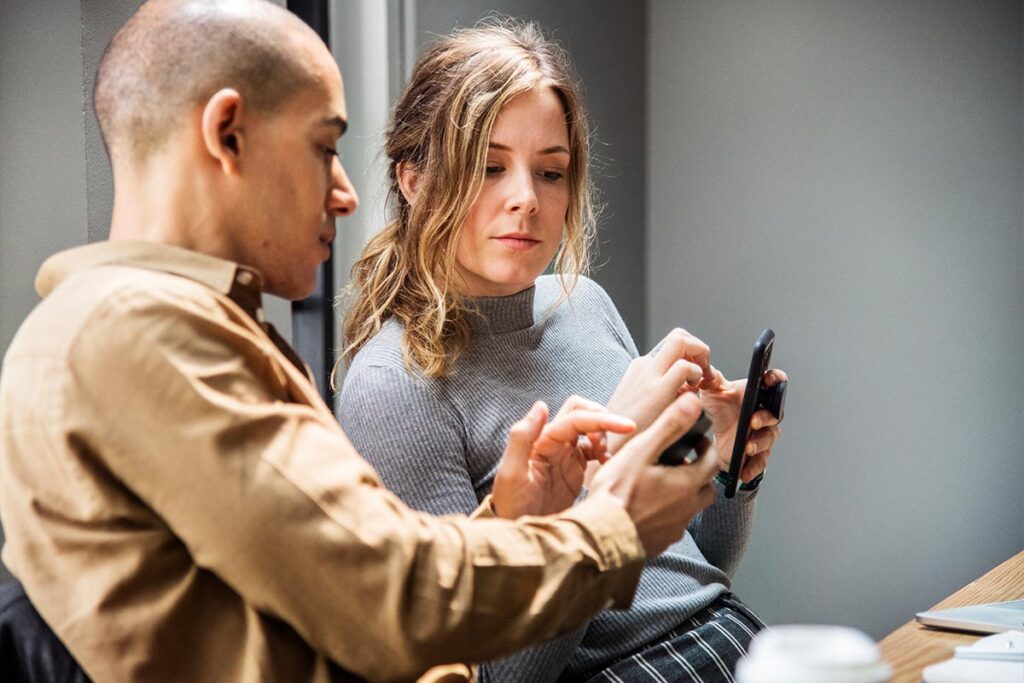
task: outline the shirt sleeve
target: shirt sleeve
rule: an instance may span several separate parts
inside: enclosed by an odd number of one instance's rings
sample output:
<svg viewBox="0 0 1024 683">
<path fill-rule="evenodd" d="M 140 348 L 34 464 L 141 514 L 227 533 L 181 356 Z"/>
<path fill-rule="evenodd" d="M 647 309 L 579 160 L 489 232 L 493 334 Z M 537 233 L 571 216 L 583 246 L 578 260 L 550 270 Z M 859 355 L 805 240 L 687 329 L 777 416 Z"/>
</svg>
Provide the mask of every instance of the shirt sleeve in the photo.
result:
<svg viewBox="0 0 1024 683">
<path fill-rule="evenodd" d="M 357 450 L 375 467 L 385 485 L 412 508 L 440 515 L 467 513 L 477 506 L 477 495 L 467 465 L 467 450 L 462 423 L 429 383 L 410 374 L 405 368 L 358 363 L 348 371 L 339 402 L 341 425 Z M 556 680 L 583 638 L 586 628 L 580 628 L 541 645 L 480 667 L 482 683 L 529 681 L 539 683 Z"/>
<path fill-rule="evenodd" d="M 67 436 L 95 454 L 104 467 L 157 515 L 185 547 L 198 569 L 213 573 L 257 609 L 290 625 L 308 644 L 356 674 L 372 679 L 410 678 L 435 664 L 495 658 L 575 627 L 607 605 L 629 606 L 642 567 L 643 551 L 630 518 L 609 496 L 596 496 L 556 517 L 517 520 L 436 518 L 412 511 L 381 486 L 372 468 L 355 452 L 326 406 L 288 401 L 285 361 L 254 322 L 232 318 L 219 309 L 161 292 L 122 290 L 98 307 L 70 350 L 68 399 L 78 406 Z"/>
</svg>

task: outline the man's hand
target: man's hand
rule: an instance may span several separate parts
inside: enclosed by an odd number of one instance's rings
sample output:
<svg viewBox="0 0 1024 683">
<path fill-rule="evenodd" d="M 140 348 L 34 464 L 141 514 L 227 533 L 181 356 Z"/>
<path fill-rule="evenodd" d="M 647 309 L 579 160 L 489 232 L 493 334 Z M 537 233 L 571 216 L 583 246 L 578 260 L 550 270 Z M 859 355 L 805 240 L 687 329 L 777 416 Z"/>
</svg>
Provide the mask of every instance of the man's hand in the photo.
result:
<svg viewBox="0 0 1024 683">
<path fill-rule="evenodd" d="M 657 464 L 660 454 L 696 422 L 701 409 L 699 400 L 694 392 L 686 392 L 668 405 L 647 429 L 638 434 L 600 468 L 593 478 L 591 494 L 606 492 L 621 502 L 636 526 L 638 534 L 648 556 L 653 557 L 682 537 L 693 517 L 713 502 L 715 495 L 711 482 L 719 469 L 718 460 L 706 454 L 692 464 L 667 466 Z"/>
<path fill-rule="evenodd" d="M 730 381 L 726 379 L 721 372 L 711 367 L 711 378 L 701 381 L 699 395 L 701 404 L 711 421 L 715 448 L 721 469 L 728 472 L 735 440 L 739 414 L 747 380 Z M 767 410 L 761 409 L 751 417 L 750 427 L 752 431 L 744 452 L 746 459 L 739 476 L 741 481 L 750 481 L 765 471 L 773 446 L 780 434 L 780 421 Z M 777 369 L 772 369 L 764 376 L 764 383 L 770 387 L 788 379 L 786 373 Z"/>
<path fill-rule="evenodd" d="M 631 418 L 637 423 L 637 433 L 643 431 L 685 388 L 696 389 L 703 380 L 711 380 L 710 349 L 704 342 L 684 330 L 676 328 L 658 344 L 655 351 L 632 361 L 608 403 L 608 410 Z M 626 436 L 609 436 L 609 451 L 616 453 L 630 437 Z"/>
<path fill-rule="evenodd" d="M 559 512 L 572 505 L 580 493 L 587 464 L 591 460 L 602 462 L 607 459 L 606 432 L 625 434 L 636 429 L 633 421 L 610 412 L 603 406 L 578 396 L 571 396 L 551 422 L 547 425 L 548 409 L 543 402 L 536 403 L 524 418 L 512 426 L 504 456 L 499 466 L 492 492 L 492 503 L 496 515 L 510 520 L 525 515 L 544 515 Z"/>
</svg>

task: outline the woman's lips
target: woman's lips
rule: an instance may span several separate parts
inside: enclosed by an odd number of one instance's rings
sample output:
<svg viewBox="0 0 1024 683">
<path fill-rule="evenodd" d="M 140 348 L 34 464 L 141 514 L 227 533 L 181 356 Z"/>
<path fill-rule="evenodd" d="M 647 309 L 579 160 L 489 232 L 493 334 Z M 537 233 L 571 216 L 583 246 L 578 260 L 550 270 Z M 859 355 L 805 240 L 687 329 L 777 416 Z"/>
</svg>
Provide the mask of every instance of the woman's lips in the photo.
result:
<svg viewBox="0 0 1024 683">
<path fill-rule="evenodd" d="M 540 241 L 532 238 L 513 236 L 502 236 L 495 239 L 508 248 L 518 251 L 523 251 L 528 250 L 541 243 Z"/>
</svg>

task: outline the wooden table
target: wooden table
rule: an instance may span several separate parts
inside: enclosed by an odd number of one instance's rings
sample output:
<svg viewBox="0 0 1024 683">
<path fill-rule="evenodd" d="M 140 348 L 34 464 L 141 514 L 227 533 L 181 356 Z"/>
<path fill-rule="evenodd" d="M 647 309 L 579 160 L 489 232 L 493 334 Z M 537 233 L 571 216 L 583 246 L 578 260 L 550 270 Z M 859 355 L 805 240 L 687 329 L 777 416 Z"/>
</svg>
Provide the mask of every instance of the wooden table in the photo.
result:
<svg viewBox="0 0 1024 683">
<path fill-rule="evenodd" d="M 910 621 L 883 639 L 880 644 L 883 658 L 893 666 L 892 683 L 919 683 L 922 679 L 921 672 L 925 667 L 952 657 L 956 646 L 970 644 L 983 636 L 929 629 L 920 625 L 915 621 Z M 1024 599 L 1024 550 L 986 574 L 935 605 L 932 609 L 945 609 L 982 603 Z"/>
</svg>

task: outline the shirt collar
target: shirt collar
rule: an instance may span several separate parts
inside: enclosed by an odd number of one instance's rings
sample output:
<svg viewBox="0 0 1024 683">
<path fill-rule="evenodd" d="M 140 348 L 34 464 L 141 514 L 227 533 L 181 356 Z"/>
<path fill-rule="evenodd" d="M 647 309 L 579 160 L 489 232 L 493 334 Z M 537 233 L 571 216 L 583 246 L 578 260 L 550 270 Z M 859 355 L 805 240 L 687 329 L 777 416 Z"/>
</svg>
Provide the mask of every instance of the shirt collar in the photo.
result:
<svg viewBox="0 0 1024 683">
<path fill-rule="evenodd" d="M 236 263 L 179 247 L 153 242 L 119 240 L 95 243 L 58 253 L 46 260 L 39 270 L 35 283 L 36 291 L 44 298 L 72 273 L 84 269 L 109 265 L 118 265 L 168 273 L 191 279 L 231 298 L 255 318 L 260 318 L 262 280 L 258 271 Z"/>
</svg>

